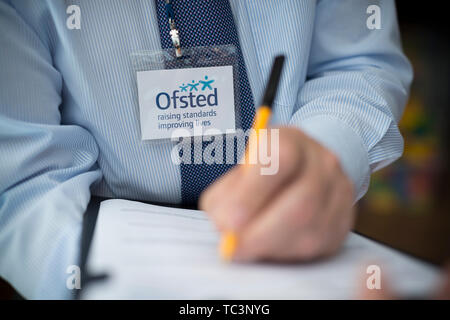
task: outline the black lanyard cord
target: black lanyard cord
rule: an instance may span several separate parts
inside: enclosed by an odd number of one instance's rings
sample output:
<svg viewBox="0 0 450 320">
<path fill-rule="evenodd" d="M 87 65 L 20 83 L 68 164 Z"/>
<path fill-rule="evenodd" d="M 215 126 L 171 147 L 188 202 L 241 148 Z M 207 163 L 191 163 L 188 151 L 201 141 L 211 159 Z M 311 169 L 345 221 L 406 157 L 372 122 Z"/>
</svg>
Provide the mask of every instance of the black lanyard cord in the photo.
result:
<svg viewBox="0 0 450 320">
<path fill-rule="evenodd" d="M 175 49 L 176 57 L 178 58 L 182 56 L 181 47 L 180 43 L 179 32 L 176 28 L 175 20 L 174 17 L 174 13 L 172 5 L 172 0 L 165 0 L 165 8 L 168 20 L 169 21 L 170 31 L 169 33 L 173 44 Z"/>
</svg>

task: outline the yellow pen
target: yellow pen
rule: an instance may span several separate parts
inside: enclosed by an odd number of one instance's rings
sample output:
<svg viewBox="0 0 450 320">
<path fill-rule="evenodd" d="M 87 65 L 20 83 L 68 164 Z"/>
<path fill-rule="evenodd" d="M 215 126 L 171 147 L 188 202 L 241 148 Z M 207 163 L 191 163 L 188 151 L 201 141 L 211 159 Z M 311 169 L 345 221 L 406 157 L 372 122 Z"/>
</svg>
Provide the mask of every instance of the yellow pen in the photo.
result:
<svg viewBox="0 0 450 320">
<path fill-rule="evenodd" d="M 276 95 L 279 82 L 285 58 L 283 55 L 275 57 L 272 67 L 270 75 L 261 105 L 256 112 L 253 125 L 253 130 L 250 137 L 246 152 L 246 158 L 245 165 L 248 165 L 248 150 L 254 146 L 250 147 L 250 144 L 258 144 L 259 130 L 267 128 L 271 114 L 272 105 Z M 236 234 L 231 231 L 226 231 L 223 235 L 220 244 L 220 253 L 223 259 L 230 262 L 233 257 L 238 241 Z"/>
</svg>

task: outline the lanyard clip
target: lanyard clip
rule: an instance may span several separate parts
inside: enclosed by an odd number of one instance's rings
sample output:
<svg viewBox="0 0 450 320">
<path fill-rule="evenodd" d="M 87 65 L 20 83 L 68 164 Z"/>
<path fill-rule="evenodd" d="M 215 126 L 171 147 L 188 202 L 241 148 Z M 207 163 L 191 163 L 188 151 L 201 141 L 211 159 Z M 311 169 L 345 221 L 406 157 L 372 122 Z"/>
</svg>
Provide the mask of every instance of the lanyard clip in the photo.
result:
<svg viewBox="0 0 450 320">
<path fill-rule="evenodd" d="M 174 15 L 172 5 L 172 1 L 170 0 L 166 0 L 166 5 L 165 5 L 167 17 L 168 17 L 170 28 L 171 29 L 169 33 L 174 47 L 175 49 L 176 57 L 178 58 L 182 56 L 180 41 L 179 32 L 176 28 L 174 19 Z"/>
<path fill-rule="evenodd" d="M 182 56 L 181 48 L 180 44 L 179 31 L 175 28 L 171 28 L 170 35 L 175 49 L 176 57 L 178 58 Z"/>
</svg>

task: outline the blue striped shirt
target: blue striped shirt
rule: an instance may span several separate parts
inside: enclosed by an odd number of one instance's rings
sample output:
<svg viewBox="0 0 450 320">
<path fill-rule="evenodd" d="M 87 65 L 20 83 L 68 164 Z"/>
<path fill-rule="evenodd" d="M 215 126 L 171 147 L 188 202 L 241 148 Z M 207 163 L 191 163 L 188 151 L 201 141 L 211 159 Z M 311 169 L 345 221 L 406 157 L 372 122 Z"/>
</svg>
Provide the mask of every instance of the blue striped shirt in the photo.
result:
<svg viewBox="0 0 450 320">
<path fill-rule="evenodd" d="M 72 0 L 0 0 L 0 274 L 27 298 L 63 298 L 71 296 L 66 286 L 67 266 L 78 263 L 82 216 L 92 194 L 105 196 L 176 203 L 180 201 L 180 168 L 170 160 L 171 144 L 144 142 L 140 140 L 136 82 L 129 55 L 137 50 L 160 50 L 160 39 L 153 0 Z M 357 200 L 367 191 L 370 172 L 387 165 L 402 154 L 403 142 L 397 126 L 403 110 L 412 76 L 411 67 L 401 51 L 394 0 L 304 0 L 300 1 L 230 0 L 254 97 L 260 97 L 274 56 L 281 53 L 287 56 L 286 66 L 274 108 L 274 123 L 297 126 L 338 155 L 345 171 L 354 183 Z M 367 29 L 367 7 L 375 2 L 381 9 L 381 29 Z M 71 4 L 77 4 L 81 10 L 81 29 L 68 29 L 66 7 Z"/>
</svg>

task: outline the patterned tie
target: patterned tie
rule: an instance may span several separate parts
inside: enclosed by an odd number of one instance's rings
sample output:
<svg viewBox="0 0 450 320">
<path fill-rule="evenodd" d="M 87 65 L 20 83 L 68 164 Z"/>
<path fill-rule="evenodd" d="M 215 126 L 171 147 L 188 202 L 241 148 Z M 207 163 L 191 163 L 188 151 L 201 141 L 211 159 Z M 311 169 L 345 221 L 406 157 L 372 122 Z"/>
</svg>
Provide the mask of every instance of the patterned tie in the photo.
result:
<svg viewBox="0 0 450 320">
<path fill-rule="evenodd" d="M 172 5 L 177 29 L 180 31 L 181 47 L 211 46 L 232 44 L 237 48 L 238 54 L 240 102 L 242 128 L 246 130 L 251 127 L 253 117 L 255 112 L 253 98 L 246 71 L 245 63 L 243 59 L 238 36 L 229 0 L 173 0 Z M 196 204 L 200 194 L 204 189 L 233 166 L 229 164 L 181 164 L 181 192 L 183 204 Z M 173 44 L 169 34 L 170 28 L 165 9 L 166 4 L 164 0 L 155 0 L 161 37 L 162 48 L 172 48 Z M 192 159 L 194 156 L 194 149 L 191 145 Z M 223 155 L 225 155 L 225 142 Z M 208 144 L 203 143 L 203 148 Z M 235 145 L 235 154 L 237 149 Z"/>
</svg>

